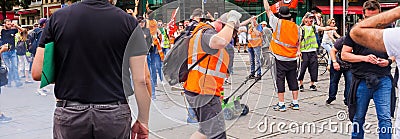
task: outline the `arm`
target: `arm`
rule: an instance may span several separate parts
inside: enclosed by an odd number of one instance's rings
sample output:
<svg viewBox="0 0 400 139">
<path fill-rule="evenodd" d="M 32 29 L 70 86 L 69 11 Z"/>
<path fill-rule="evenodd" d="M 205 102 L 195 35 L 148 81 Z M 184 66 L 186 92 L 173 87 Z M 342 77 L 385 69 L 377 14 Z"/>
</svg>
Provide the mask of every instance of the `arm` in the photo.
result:
<svg viewBox="0 0 400 139">
<path fill-rule="evenodd" d="M 254 16 L 240 23 L 240 26 L 245 26 L 254 18 L 256 18 Z"/>
<path fill-rule="evenodd" d="M 270 6 L 268 0 L 263 0 L 264 6 L 266 13 L 266 14 L 268 18 L 269 19 L 272 13 L 273 16 L 273 13 L 270 8 Z"/>
<path fill-rule="evenodd" d="M 386 51 L 383 40 L 383 32 L 382 28 L 383 28 L 391 23 L 392 23 L 398 19 L 400 19 L 400 7 L 398 7 L 388 11 L 371 17 L 355 25 L 351 31 L 350 30 L 350 35 L 356 43 L 357 43 L 368 48 L 384 52 Z"/>
<path fill-rule="evenodd" d="M 340 65 L 337 63 L 336 58 L 336 54 L 338 50 L 334 47 L 332 47 L 330 51 L 330 57 L 332 61 L 333 65 L 333 68 L 338 71 L 339 69 L 340 71 Z"/>
<path fill-rule="evenodd" d="M 379 62 L 377 57 L 376 56 L 371 54 L 366 56 L 360 55 L 356 55 L 352 53 L 352 47 L 345 45 L 343 45 L 341 56 L 342 59 L 346 61 L 354 63 L 361 62 L 366 62 L 374 64 L 378 64 L 378 62 Z"/>
<path fill-rule="evenodd" d="M 341 36 L 335 31 L 333 31 L 333 32 L 336 37 L 336 38 L 340 38 Z"/>
<path fill-rule="evenodd" d="M 329 27 L 331 26 L 321 27 L 321 26 L 317 28 L 319 29 L 317 29 L 319 32 L 322 31 L 337 30 L 337 27 Z"/>
<path fill-rule="evenodd" d="M 32 66 L 32 78 L 36 81 L 40 81 L 41 79 L 42 69 L 43 65 L 44 53 L 45 48 L 39 47 L 38 47 L 36 51 L 36 52 Z"/>
<path fill-rule="evenodd" d="M 232 38 L 232 34 L 234 29 L 234 23 L 232 22 L 228 22 L 220 32 L 212 36 L 209 45 L 210 43 L 210 48 L 215 49 L 222 49 L 229 44 Z"/>
<path fill-rule="evenodd" d="M 21 32 L 25 30 L 25 29 L 21 27 L 14 23 L 13 22 L 14 26 L 15 27 Z"/>
<path fill-rule="evenodd" d="M 140 56 L 134 56 L 129 59 L 130 67 L 135 90 L 135 95 L 139 113 L 137 119 L 140 123 L 145 124 L 147 124 L 149 119 L 149 112 L 151 100 L 150 101 L 151 90 L 148 89 L 151 84 L 147 83 L 149 82 L 146 75 L 148 75 L 148 69 L 146 63 L 146 55 L 142 55 Z"/>
</svg>

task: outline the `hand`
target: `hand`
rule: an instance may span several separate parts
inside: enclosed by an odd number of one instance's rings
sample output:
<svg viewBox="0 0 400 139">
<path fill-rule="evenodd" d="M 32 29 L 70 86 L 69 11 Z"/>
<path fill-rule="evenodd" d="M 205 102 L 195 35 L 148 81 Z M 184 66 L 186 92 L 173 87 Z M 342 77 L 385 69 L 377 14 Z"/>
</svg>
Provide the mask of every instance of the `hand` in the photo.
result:
<svg viewBox="0 0 400 139">
<path fill-rule="evenodd" d="M 389 61 L 385 59 L 378 58 L 378 64 L 377 62 L 378 66 L 382 67 L 386 67 L 390 65 L 388 65 L 389 63 Z"/>
<path fill-rule="evenodd" d="M 336 71 L 339 71 L 340 70 L 340 66 L 337 62 L 333 62 L 333 66 Z"/>
<path fill-rule="evenodd" d="M 139 0 L 135 0 L 135 6 L 138 6 L 139 2 Z"/>
<path fill-rule="evenodd" d="M 133 10 L 131 9 L 126 9 L 126 11 L 128 14 L 132 14 L 133 12 Z"/>
<path fill-rule="evenodd" d="M 149 135 L 148 137 L 149 133 L 148 128 L 148 124 L 141 123 L 138 121 L 136 121 L 133 126 L 132 129 L 132 139 L 148 139 Z"/>
<path fill-rule="evenodd" d="M 9 49 L 7 44 L 6 44 L 2 45 L 2 46 L 0 50 L 0 54 L 2 52 L 8 51 L 8 49 Z"/>
<path fill-rule="evenodd" d="M 300 58 L 302 57 L 302 53 L 301 52 L 297 54 Z"/>
<path fill-rule="evenodd" d="M 370 55 L 364 56 L 364 62 L 366 62 L 374 64 L 378 64 L 378 59 L 375 55 L 371 54 Z"/>
</svg>

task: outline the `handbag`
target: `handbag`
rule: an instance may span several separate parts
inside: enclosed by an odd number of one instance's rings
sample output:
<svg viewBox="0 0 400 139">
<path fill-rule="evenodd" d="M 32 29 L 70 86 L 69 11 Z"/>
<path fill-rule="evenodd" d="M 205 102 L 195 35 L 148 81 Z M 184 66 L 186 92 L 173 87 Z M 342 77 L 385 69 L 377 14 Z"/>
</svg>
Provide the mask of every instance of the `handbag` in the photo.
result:
<svg viewBox="0 0 400 139">
<path fill-rule="evenodd" d="M 0 58 L 0 87 L 8 84 L 8 79 L 7 77 L 8 73 L 8 69 L 4 64 L 3 66 L 2 61 Z"/>
</svg>

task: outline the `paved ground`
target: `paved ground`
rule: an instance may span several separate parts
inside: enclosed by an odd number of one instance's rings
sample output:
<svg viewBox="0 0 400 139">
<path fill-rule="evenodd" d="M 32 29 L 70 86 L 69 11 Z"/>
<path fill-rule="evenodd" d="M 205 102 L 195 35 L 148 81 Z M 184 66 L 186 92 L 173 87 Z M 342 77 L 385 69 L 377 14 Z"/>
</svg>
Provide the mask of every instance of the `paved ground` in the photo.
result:
<svg viewBox="0 0 400 139">
<path fill-rule="evenodd" d="M 305 87 L 306 91 L 300 93 L 299 98 L 300 110 L 297 111 L 288 109 L 286 112 L 277 112 L 272 110 L 271 105 L 277 104 L 277 99 L 272 80 L 269 71 L 258 84 L 257 82 L 242 99 L 241 103 L 247 104 L 250 108 L 250 114 L 235 119 L 226 121 L 227 134 L 229 138 L 321 138 L 348 138 L 351 131 L 347 126 L 348 120 L 345 115 L 337 114 L 347 110 L 343 103 L 343 96 L 344 84 L 341 80 L 339 89 L 338 100 L 334 101 L 332 105 L 325 105 L 329 84 L 329 72 L 319 76 L 318 91 L 313 92 L 308 90 L 309 77 L 306 73 Z M 0 139 L 39 139 L 52 138 L 52 118 L 55 105 L 55 100 L 52 92 L 47 92 L 48 96 L 40 96 L 34 93 L 39 85 L 36 83 L 23 86 L 22 88 L 2 88 L 2 93 L 0 96 L 0 110 L 14 119 L 10 122 L 6 123 L 0 123 Z M 157 88 L 157 99 L 152 103 L 150 120 L 151 138 L 189 138 L 192 133 L 197 130 L 198 124 L 186 124 L 187 113 L 184 101 L 179 90 L 172 89 L 166 85 L 159 84 Z M 234 73 L 232 76 L 232 85 L 225 86 L 225 93 L 228 95 L 241 84 L 248 73 L 248 56 L 244 53 L 240 53 L 235 55 Z M 371 101 L 370 108 L 367 115 L 366 121 L 372 125 L 370 129 L 374 132 L 364 135 L 368 138 L 378 138 L 374 129 L 377 127 L 377 120 L 373 102 Z M 286 106 L 291 102 L 291 93 L 286 92 Z M 132 109 L 136 114 L 135 98 L 130 98 Z M 251 84 L 250 80 L 238 93 L 242 92 Z M 259 124 L 262 122 L 266 124 Z"/>
</svg>

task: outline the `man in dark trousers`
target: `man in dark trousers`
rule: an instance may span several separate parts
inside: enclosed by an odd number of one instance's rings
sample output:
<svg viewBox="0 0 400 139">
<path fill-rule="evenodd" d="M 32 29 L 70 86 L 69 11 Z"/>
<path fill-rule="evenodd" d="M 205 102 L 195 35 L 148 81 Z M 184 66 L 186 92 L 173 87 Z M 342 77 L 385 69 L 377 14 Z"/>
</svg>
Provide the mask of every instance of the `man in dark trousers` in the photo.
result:
<svg viewBox="0 0 400 139">
<path fill-rule="evenodd" d="M 132 131 L 132 138 L 148 138 L 148 125 L 151 89 L 149 89 L 150 81 L 145 78 L 148 73 L 146 61 L 146 55 L 148 51 L 143 32 L 136 19 L 113 5 L 107 0 L 86 0 L 79 3 L 76 3 L 55 12 L 47 22 L 42 34 L 36 54 L 32 70 L 32 75 L 35 80 L 40 80 L 43 62 L 45 43 L 54 42 L 55 73 L 56 78 L 54 92 L 57 99 L 56 108 L 54 114 L 54 119 L 53 134 L 54 138 L 70 139 L 75 138 L 83 138 L 87 139 L 98 138 L 110 138 L 129 139 Z M 131 82 L 129 76 L 131 71 L 135 91 L 135 95 L 138 108 L 138 112 L 137 120 L 131 129 L 131 122 L 132 120 L 130 108 L 127 100 L 127 96 L 133 93 Z"/>
</svg>

